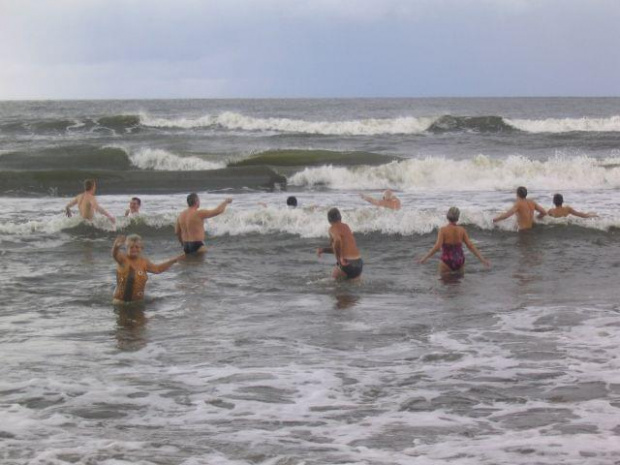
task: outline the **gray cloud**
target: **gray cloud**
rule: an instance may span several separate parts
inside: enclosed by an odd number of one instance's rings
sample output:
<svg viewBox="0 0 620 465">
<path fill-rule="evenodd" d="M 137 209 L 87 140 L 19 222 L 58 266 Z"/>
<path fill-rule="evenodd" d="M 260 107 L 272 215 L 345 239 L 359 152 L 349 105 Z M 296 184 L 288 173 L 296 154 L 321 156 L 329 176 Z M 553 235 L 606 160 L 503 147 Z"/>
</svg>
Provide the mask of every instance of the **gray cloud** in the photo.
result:
<svg viewBox="0 0 620 465">
<path fill-rule="evenodd" d="M 616 49 L 620 2 L 609 0 L 357 0 L 300 2 L 288 0 L 234 1 L 162 0 L 60 0 L 53 2 L 0 0 L 0 98 L 85 98 L 343 96 L 520 95 L 618 95 L 620 90 L 620 59 Z"/>
</svg>

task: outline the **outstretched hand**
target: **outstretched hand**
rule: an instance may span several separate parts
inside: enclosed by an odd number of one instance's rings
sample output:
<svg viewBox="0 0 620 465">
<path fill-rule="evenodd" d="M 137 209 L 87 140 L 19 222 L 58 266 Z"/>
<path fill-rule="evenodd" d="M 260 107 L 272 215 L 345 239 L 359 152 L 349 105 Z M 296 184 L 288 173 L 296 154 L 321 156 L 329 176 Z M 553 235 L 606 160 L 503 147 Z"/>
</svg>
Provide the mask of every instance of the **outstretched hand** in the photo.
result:
<svg viewBox="0 0 620 465">
<path fill-rule="evenodd" d="M 66 216 L 70 218 L 72 217 L 72 212 L 68 206 L 65 210 Z"/>
<path fill-rule="evenodd" d="M 223 201 L 227 204 L 229 204 L 233 202 L 233 199 L 231 198 L 227 198 Z"/>
<path fill-rule="evenodd" d="M 321 258 L 323 253 L 323 248 L 317 248 L 316 252 L 317 256 L 317 257 Z"/>
<path fill-rule="evenodd" d="M 417 260 L 418 265 L 419 264 L 424 264 L 426 263 L 428 259 L 427 257 L 424 257 Z"/>
<path fill-rule="evenodd" d="M 122 246 L 125 242 L 126 241 L 126 237 L 124 235 L 121 235 L 117 236 L 114 242 L 114 247 L 118 247 Z"/>
</svg>

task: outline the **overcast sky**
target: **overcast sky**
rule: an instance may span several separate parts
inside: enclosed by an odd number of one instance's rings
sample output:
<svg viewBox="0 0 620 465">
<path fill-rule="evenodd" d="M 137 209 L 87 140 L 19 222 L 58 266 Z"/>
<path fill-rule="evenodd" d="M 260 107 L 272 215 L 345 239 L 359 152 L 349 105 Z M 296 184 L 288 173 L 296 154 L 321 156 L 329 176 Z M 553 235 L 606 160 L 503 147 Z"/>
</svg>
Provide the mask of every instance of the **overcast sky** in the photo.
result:
<svg viewBox="0 0 620 465">
<path fill-rule="evenodd" d="M 620 0 L 155 0 L 0 0 L 0 99 L 282 97 L 551 96 L 620 96 Z"/>
</svg>

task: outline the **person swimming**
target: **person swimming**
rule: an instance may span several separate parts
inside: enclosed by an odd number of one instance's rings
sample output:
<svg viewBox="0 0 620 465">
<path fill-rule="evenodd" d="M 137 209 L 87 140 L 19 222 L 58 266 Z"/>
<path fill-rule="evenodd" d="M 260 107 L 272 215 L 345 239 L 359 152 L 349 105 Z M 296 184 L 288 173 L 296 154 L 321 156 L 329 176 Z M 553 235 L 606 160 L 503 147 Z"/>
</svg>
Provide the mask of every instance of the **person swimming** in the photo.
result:
<svg viewBox="0 0 620 465">
<path fill-rule="evenodd" d="M 386 189 L 383 194 L 382 199 L 379 200 L 361 193 L 360 197 L 366 201 L 376 206 L 395 210 L 399 210 L 401 207 L 401 201 L 396 197 L 391 189 Z"/>
<path fill-rule="evenodd" d="M 86 179 L 84 182 L 84 192 L 78 195 L 66 205 L 65 212 L 68 217 L 72 217 L 72 213 L 71 208 L 76 205 L 82 218 L 88 220 L 93 220 L 95 212 L 97 212 L 105 216 L 115 225 L 116 219 L 102 207 L 99 205 L 95 194 L 97 186 L 94 179 Z"/>
<path fill-rule="evenodd" d="M 599 216 L 595 213 L 586 213 L 580 212 L 576 210 L 569 206 L 564 206 L 563 204 L 564 200 L 562 194 L 556 193 L 553 198 L 554 207 L 547 211 L 548 215 L 555 218 L 566 217 L 570 215 L 576 216 L 582 218 L 592 218 Z"/>
<path fill-rule="evenodd" d="M 442 253 L 439 266 L 439 270 L 441 274 L 455 273 L 462 273 L 464 270 L 465 258 L 462 245 L 464 243 L 475 256 L 486 266 L 490 266 L 490 262 L 484 258 L 475 246 L 471 241 L 464 227 L 457 225 L 460 216 L 460 210 L 456 207 L 451 207 L 446 214 L 449 224 L 439 229 L 436 242 L 432 249 L 418 262 L 424 264 L 433 255 L 441 249 Z"/>
<path fill-rule="evenodd" d="M 147 273 L 159 274 L 166 270 L 175 263 L 183 259 L 185 255 L 180 255 L 160 264 L 154 264 L 146 258 L 141 256 L 142 248 L 142 238 L 138 235 L 134 234 L 126 237 L 121 235 L 117 237 L 113 245 L 112 251 L 112 255 L 117 264 L 117 284 L 112 301 L 116 304 L 132 302 L 143 301 L 146 284 L 148 277 Z M 124 243 L 126 249 L 126 253 L 122 253 L 120 249 Z"/>
</svg>

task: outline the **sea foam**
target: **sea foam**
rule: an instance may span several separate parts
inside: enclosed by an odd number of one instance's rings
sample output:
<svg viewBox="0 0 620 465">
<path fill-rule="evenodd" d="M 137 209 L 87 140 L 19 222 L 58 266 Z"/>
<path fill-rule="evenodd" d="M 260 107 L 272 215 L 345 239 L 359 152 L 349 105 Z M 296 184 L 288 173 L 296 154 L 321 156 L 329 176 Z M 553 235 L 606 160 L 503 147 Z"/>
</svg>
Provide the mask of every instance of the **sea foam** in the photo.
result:
<svg viewBox="0 0 620 465">
<path fill-rule="evenodd" d="M 327 166 L 307 168 L 289 177 L 289 185 L 306 187 L 323 186 L 338 190 L 395 188 L 400 190 L 415 191 L 431 189 L 451 191 L 458 190 L 499 190 L 524 185 L 529 188 L 548 189 L 600 189 L 620 187 L 620 158 L 609 158 L 603 161 L 588 157 L 568 157 L 558 156 L 539 161 L 520 156 L 511 156 L 504 159 L 493 159 L 483 155 L 465 160 L 456 160 L 438 157 L 414 158 L 378 166 L 343 167 Z"/>
</svg>

